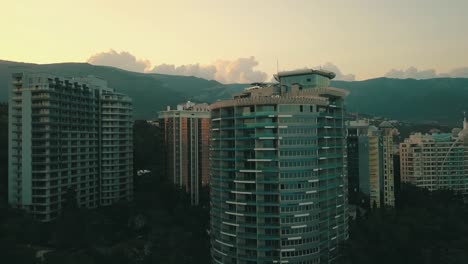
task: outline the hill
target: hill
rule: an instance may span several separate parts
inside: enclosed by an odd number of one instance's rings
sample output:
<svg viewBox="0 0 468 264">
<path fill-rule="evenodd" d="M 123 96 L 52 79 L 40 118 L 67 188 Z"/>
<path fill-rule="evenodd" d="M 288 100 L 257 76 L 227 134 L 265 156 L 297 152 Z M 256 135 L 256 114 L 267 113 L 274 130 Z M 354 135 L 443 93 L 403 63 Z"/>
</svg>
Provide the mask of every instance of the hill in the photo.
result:
<svg viewBox="0 0 468 264">
<path fill-rule="evenodd" d="M 157 74 L 146 74 L 127 71 L 111 67 L 90 65 L 86 63 L 67 63 L 39 65 L 6 61 L 0 61 L 0 102 L 7 101 L 9 77 L 12 72 L 28 71 L 33 72 L 45 72 L 62 76 L 80 76 L 93 75 L 107 80 L 110 86 L 123 93 L 130 95 L 134 99 L 135 119 L 154 119 L 158 111 L 163 110 L 166 105 L 173 105 L 188 100 L 203 102 L 211 102 L 221 99 L 229 98 L 249 85 L 247 84 L 222 84 L 216 81 L 186 76 L 176 76 Z M 401 120 L 425 122 L 437 122 L 450 125 L 459 125 L 463 111 L 468 109 L 468 79 L 460 78 L 442 78 L 422 80 L 378 78 L 362 81 L 347 82 L 343 81 L 333 81 L 332 86 L 349 90 L 351 93 L 347 99 L 347 106 L 349 111 L 354 111 Z"/>
<path fill-rule="evenodd" d="M 21 63 L 6 61 L 0 61 L 0 102 L 4 102 L 8 100 L 8 92 L 11 73 L 16 72 L 44 72 L 65 77 L 94 75 L 108 81 L 108 85 L 113 88 L 132 97 L 134 104 L 134 115 L 136 119 L 153 119 L 157 117 L 157 112 L 164 109 L 166 105 L 175 105 L 187 100 L 207 101 L 211 102 L 219 98 L 229 98 L 231 94 L 226 91 L 231 89 L 235 92 L 238 85 L 224 85 L 215 81 L 209 81 L 201 78 L 182 76 L 174 76 L 158 74 L 146 74 L 127 71 L 111 67 L 90 65 L 86 63 L 74 63 L 44 64 L 44 65 Z M 246 85 L 239 85 L 243 88 Z"/>
<path fill-rule="evenodd" d="M 362 81 L 349 82 L 341 81 L 334 81 L 333 86 L 346 89 L 351 92 L 347 99 L 348 110 L 395 119 L 428 123 L 434 121 L 450 125 L 461 125 L 463 111 L 468 110 L 468 79 L 464 78 L 439 78 L 422 80 L 408 79 L 400 79 L 378 78 Z"/>
</svg>

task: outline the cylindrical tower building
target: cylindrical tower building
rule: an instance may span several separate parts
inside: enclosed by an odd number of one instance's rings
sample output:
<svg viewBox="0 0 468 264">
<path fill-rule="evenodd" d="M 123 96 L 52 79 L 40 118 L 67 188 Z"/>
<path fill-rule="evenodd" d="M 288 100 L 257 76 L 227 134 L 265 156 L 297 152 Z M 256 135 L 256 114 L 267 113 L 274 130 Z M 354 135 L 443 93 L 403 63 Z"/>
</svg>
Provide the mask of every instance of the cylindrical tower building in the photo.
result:
<svg viewBox="0 0 468 264">
<path fill-rule="evenodd" d="M 346 157 L 345 131 L 343 117 L 343 99 L 347 92 L 340 89 L 328 87 L 334 73 L 312 70 L 279 73 L 276 77 L 280 84 L 270 85 L 257 85 L 231 100 L 219 102 L 212 105 L 211 183 L 211 238 L 213 263 L 327 263 L 335 258 L 338 245 L 348 237 Z"/>
</svg>

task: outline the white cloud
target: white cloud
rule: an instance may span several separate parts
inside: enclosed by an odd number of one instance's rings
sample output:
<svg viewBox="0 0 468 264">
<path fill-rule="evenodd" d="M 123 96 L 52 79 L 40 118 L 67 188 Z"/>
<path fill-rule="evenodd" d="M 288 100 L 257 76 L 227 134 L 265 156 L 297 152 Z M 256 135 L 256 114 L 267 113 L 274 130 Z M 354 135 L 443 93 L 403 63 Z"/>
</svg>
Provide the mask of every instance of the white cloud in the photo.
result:
<svg viewBox="0 0 468 264">
<path fill-rule="evenodd" d="M 131 71 L 172 75 L 193 76 L 210 80 L 215 80 L 224 83 L 244 83 L 263 82 L 267 80 L 268 74 L 262 71 L 254 69 L 260 64 L 254 56 L 242 58 L 238 58 L 234 60 L 226 60 L 220 59 L 208 65 L 202 65 L 198 63 L 194 64 L 189 64 L 177 66 L 172 64 L 160 64 L 152 67 L 150 61 L 145 59 L 138 59 L 130 53 L 125 51 L 119 52 L 111 49 L 107 52 L 98 53 L 92 56 L 88 59 L 88 63 L 96 65 L 100 65 L 111 66 Z M 339 68 L 332 63 L 328 62 L 323 65 L 314 67 L 315 70 L 321 68 L 335 72 L 337 80 L 355 81 L 355 74 L 343 74 Z"/>
<path fill-rule="evenodd" d="M 241 83 L 262 82 L 266 80 L 267 76 L 268 75 L 264 72 L 253 69 L 258 65 L 258 61 L 256 61 L 255 57 L 252 56 L 248 58 L 239 58 L 233 61 L 221 60 L 217 60 L 214 64 L 217 70 L 216 75 L 216 80 L 225 83 Z"/>
<path fill-rule="evenodd" d="M 336 75 L 335 80 L 351 81 L 355 81 L 356 77 L 354 74 L 346 74 L 342 73 L 340 69 L 337 66 L 330 62 L 328 62 L 323 65 L 313 68 L 316 69 L 322 68 L 322 69 L 334 72 Z"/>
<path fill-rule="evenodd" d="M 420 70 L 419 70 L 415 67 L 409 67 L 408 69 L 404 70 L 391 69 L 390 71 L 385 74 L 385 77 L 392 78 L 407 79 L 405 78 L 422 79 L 426 79 L 439 77 L 434 69 Z"/>
<path fill-rule="evenodd" d="M 468 78 L 468 67 L 459 67 L 461 68 L 456 68 L 451 70 L 448 74 L 449 76 L 453 77 Z"/>
<path fill-rule="evenodd" d="M 162 64 L 152 67 L 150 60 L 138 60 L 135 56 L 128 52 L 118 52 L 111 49 L 110 51 L 98 53 L 92 56 L 88 60 L 89 64 L 111 66 L 131 71 L 139 72 L 156 73 L 174 75 L 193 76 L 210 80 L 216 80 L 223 83 L 241 83 L 262 82 L 267 79 L 267 73 L 254 69 L 259 64 L 255 57 L 240 58 L 233 60 L 218 60 L 209 65 L 191 64 L 176 66 L 172 64 Z"/>
<path fill-rule="evenodd" d="M 392 78 L 407 79 L 405 78 L 421 79 L 425 79 L 445 77 L 455 77 L 468 78 L 468 67 L 464 67 L 458 68 L 453 69 L 447 73 L 439 73 L 434 69 L 419 70 L 413 66 L 406 69 L 407 70 L 392 69 L 384 75 L 385 77 Z"/>
<path fill-rule="evenodd" d="M 151 72 L 163 74 L 173 75 L 194 76 L 201 78 L 208 79 L 206 80 L 211 80 L 215 79 L 217 68 L 213 65 L 206 65 L 206 66 L 198 64 L 189 64 L 185 65 L 177 66 L 170 64 L 162 64 L 154 67 Z"/>
<path fill-rule="evenodd" d="M 213 79 L 223 83 L 243 83 L 262 82 L 266 80 L 267 74 L 264 72 L 253 69 L 258 65 L 258 61 L 253 56 L 246 58 L 239 58 L 233 61 L 225 60 L 218 60 L 209 65 L 191 64 L 178 66 L 167 64 L 156 65 L 150 72 L 173 75 L 178 75 L 193 76 L 208 79 Z"/>
<path fill-rule="evenodd" d="M 115 67 L 130 71 L 139 72 L 145 72 L 151 68 L 151 64 L 149 60 L 139 60 L 133 55 L 128 52 L 123 51 L 119 53 L 112 49 L 107 52 L 98 53 L 92 56 L 88 59 L 88 63 L 96 65 L 112 66 Z"/>
<path fill-rule="evenodd" d="M 254 56 L 229 60 L 224 60 L 220 59 L 210 64 L 204 65 L 198 63 L 177 66 L 172 64 L 160 64 L 153 67 L 148 59 L 138 59 L 130 53 L 125 51 L 119 52 L 111 49 L 107 52 L 98 53 L 92 56 L 88 59 L 88 63 L 99 65 L 111 66 L 131 71 L 140 72 L 148 72 L 173 75 L 193 76 L 210 80 L 216 80 L 222 83 L 242 83 L 263 82 L 267 80 L 268 74 L 262 71 L 254 69 L 260 64 Z M 392 69 L 385 74 L 385 77 L 405 79 L 405 78 L 424 79 L 443 77 L 455 77 L 468 78 L 468 67 L 462 67 L 453 69 L 446 73 L 438 73 L 433 69 L 420 70 L 413 66 L 406 69 Z M 335 80 L 355 81 L 357 77 L 353 74 L 344 74 L 334 63 L 329 62 L 312 68 L 330 70 L 336 74 Z"/>
</svg>

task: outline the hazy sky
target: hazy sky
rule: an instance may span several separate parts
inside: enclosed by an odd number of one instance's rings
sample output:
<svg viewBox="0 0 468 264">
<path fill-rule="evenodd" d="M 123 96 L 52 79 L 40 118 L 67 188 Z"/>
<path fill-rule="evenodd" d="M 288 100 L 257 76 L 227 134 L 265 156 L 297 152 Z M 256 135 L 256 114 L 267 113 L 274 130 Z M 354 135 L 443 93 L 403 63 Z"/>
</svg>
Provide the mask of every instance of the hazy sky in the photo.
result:
<svg viewBox="0 0 468 264">
<path fill-rule="evenodd" d="M 248 0 L 223 1 L 219 0 L 178 1 L 138 0 L 127 1 L 115 0 L 2 0 L 0 18 L 0 59 L 38 63 L 73 62 L 90 61 L 100 65 L 100 57 L 90 59 L 94 54 L 106 52 L 110 55 L 133 55 L 144 64 L 146 72 L 156 67 L 156 71 L 191 71 L 193 64 L 200 64 L 204 75 L 213 76 L 236 69 L 240 71 L 236 76 L 243 76 L 242 67 L 250 67 L 244 79 L 263 78 L 263 72 L 267 72 L 268 80 L 276 70 L 278 59 L 281 70 L 327 65 L 336 65 L 344 74 L 354 74 L 358 80 L 388 75 L 391 69 L 397 69 L 392 73 L 397 77 L 411 77 L 415 67 L 420 70 L 431 70 L 427 74 L 449 73 L 455 69 L 464 74 L 468 63 L 468 0 L 448 0 L 444 1 L 428 0 L 344 0 L 338 1 L 300 0 Z M 177 66 L 191 64 L 181 70 Z M 223 74 L 224 81 L 233 81 Z"/>
</svg>

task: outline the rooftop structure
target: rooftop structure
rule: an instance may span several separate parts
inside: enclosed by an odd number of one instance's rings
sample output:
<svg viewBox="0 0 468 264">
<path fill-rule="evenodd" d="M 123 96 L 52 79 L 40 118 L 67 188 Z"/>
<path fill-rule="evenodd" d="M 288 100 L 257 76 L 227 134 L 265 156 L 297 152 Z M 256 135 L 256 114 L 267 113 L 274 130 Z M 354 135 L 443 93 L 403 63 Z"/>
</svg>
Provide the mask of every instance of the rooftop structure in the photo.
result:
<svg viewBox="0 0 468 264">
<path fill-rule="evenodd" d="M 316 76 L 321 76 L 325 77 L 329 79 L 332 79 L 336 77 L 336 74 L 330 71 L 323 70 L 307 69 L 300 69 L 302 70 L 285 71 L 277 73 L 279 74 L 274 75 L 274 77 L 278 82 L 282 78 L 289 77 L 298 76 L 302 77 L 311 75 Z"/>
</svg>

